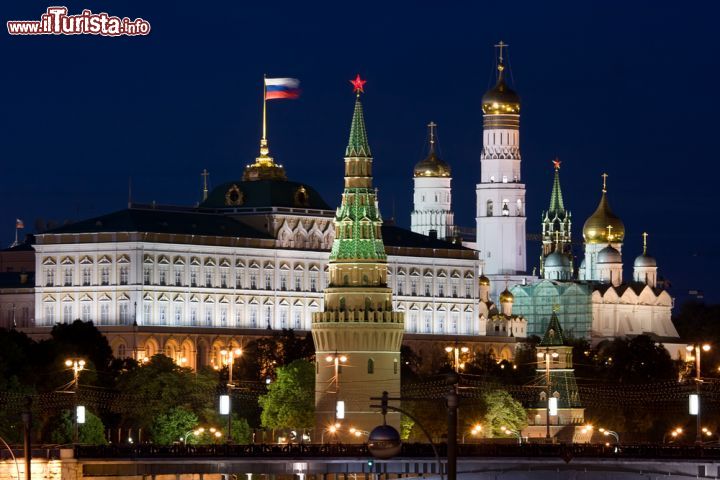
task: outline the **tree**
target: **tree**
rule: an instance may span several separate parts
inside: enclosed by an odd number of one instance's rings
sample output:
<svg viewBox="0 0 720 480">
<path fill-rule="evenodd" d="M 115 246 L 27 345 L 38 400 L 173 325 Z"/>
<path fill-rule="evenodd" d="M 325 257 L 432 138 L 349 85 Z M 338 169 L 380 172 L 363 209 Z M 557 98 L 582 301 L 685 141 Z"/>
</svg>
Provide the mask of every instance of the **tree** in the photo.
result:
<svg viewBox="0 0 720 480">
<path fill-rule="evenodd" d="M 601 367 L 601 372 L 607 381 L 614 383 L 631 384 L 658 382 L 677 379 L 678 367 L 665 348 L 647 335 L 639 335 L 630 339 L 626 338 L 618 338 L 606 344 L 600 346 L 598 354 L 598 360 Z"/>
<path fill-rule="evenodd" d="M 194 430 L 198 424 L 198 417 L 193 412 L 181 407 L 174 407 L 156 417 L 151 428 L 151 435 L 155 443 L 166 445 L 175 443 L 184 439 L 186 434 Z M 188 438 L 188 443 L 193 443 L 198 440 L 192 436 Z"/>
<path fill-rule="evenodd" d="M 483 418 L 483 432 L 485 436 L 492 437 L 496 436 L 502 433 L 502 427 L 519 432 L 527 426 L 527 414 L 521 403 L 514 399 L 507 391 L 501 390 L 494 390 L 483 394 L 482 399 L 485 412 Z"/>
<path fill-rule="evenodd" d="M 276 372 L 277 376 L 275 381 L 269 385 L 267 394 L 260 397 L 259 402 L 262 409 L 261 418 L 261 423 L 263 427 L 275 429 L 296 429 L 311 428 L 314 424 L 314 386 L 315 369 L 312 363 L 306 360 L 295 360 L 286 366 L 278 368 Z"/>
<path fill-rule="evenodd" d="M 181 407 L 192 412 L 202 421 L 210 420 L 217 397 L 219 384 L 217 372 L 206 369 L 193 372 L 189 369 L 178 366 L 173 360 L 161 354 L 152 357 L 148 363 L 142 366 L 130 369 L 120 375 L 116 386 L 133 400 L 127 402 L 127 409 L 122 418 L 123 425 L 135 428 L 150 428 L 157 417 L 163 414 L 168 414 L 172 408 Z"/>
<path fill-rule="evenodd" d="M 101 419 L 86 409 L 85 419 L 85 423 L 78 425 L 78 441 L 81 444 L 94 445 L 104 445 L 108 443 L 105 437 L 105 427 Z M 51 428 L 50 437 L 52 442 L 58 444 L 69 444 L 73 442 L 74 436 L 74 412 L 70 410 L 65 410 L 53 421 L 51 421 Z"/>
</svg>

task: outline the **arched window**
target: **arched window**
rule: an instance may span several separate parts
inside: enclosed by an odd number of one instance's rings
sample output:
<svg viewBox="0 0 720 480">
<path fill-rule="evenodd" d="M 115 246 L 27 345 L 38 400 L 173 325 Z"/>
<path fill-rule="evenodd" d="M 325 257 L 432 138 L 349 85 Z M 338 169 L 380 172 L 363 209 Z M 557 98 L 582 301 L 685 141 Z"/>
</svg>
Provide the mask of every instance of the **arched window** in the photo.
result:
<svg viewBox="0 0 720 480">
<path fill-rule="evenodd" d="M 371 358 L 369 358 L 367 364 L 367 373 L 370 374 L 374 374 L 374 360 Z"/>
<path fill-rule="evenodd" d="M 489 216 L 493 216 L 493 204 L 492 200 L 487 200 L 486 209 L 486 215 Z"/>
</svg>

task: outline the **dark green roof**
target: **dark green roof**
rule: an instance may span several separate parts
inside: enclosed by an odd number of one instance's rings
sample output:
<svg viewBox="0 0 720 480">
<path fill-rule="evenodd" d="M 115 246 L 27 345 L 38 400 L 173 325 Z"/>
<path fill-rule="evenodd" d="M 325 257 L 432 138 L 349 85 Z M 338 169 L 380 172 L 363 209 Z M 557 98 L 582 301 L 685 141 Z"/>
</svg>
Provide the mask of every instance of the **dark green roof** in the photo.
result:
<svg viewBox="0 0 720 480">
<path fill-rule="evenodd" d="M 411 231 L 394 225 L 384 224 L 381 231 L 384 245 L 388 247 L 401 247 L 424 248 L 440 249 L 463 250 L 471 250 L 458 243 L 454 243 L 420 234 Z"/>
<path fill-rule="evenodd" d="M 257 238 L 272 238 L 266 234 L 231 218 L 223 215 L 190 211 L 175 211 L 164 209 L 147 209 L 131 208 L 66 225 L 47 231 L 47 234 L 77 233 L 134 232 L 206 235 L 211 236 Z"/>
<path fill-rule="evenodd" d="M 209 194 L 207 199 L 199 205 L 201 209 L 225 209 L 271 207 L 304 208 L 314 209 L 333 210 L 322 198 L 314 188 L 306 184 L 291 181 L 275 180 L 268 180 L 246 181 L 239 180 L 234 182 L 226 182 L 213 189 Z M 237 188 L 241 195 L 241 200 L 233 204 L 226 197 L 233 187 Z"/>
<path fill-rule="evenodd" d="M 556 346 L 564 346 L 564 337 L 561 325 L 556 313 L 553 311 L 545 333 L 539 345 L 543 347 Z"/>
</svg>

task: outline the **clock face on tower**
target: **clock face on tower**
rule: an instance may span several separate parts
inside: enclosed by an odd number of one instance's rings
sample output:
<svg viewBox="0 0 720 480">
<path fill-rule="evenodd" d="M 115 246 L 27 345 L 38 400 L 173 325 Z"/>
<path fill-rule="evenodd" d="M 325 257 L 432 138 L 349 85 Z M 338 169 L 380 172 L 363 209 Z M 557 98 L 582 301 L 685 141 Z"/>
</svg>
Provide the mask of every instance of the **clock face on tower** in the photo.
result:
<svg viewBox="0 0 720 480">
<path fill-rule="evenodd" d="M 228 190 L 225 195 L 225 204 L 229 206 L 241 206 L 244 202 L 244 195 L 237 185 L 232 185 Z"/>
</svg>

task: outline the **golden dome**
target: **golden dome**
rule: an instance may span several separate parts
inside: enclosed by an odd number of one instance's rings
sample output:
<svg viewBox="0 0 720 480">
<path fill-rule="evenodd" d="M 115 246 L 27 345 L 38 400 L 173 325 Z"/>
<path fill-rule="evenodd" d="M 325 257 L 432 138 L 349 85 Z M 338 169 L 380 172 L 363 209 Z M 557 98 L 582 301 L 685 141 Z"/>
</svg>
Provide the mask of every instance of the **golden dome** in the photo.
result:
<svg viewBox="0 0 720 480">
<path fill-rule="evenodd" d="M 499 297 L 500 303 L 513 303 L 514 301 L 514 297 L 512 293 L 507 288 L 502 292 L 501 292 Z"/>
<path fill-rule="evenodd" d="M 583 236 L 586 244 L 611 243 L 622 243 L 624 238 L 625 232 L 624 225 L 622 221 L 611 209 L 608 202 L 606 189 L 604 184 L 600 202 L 596 210 L 586 221 L 583 228 Z"/>
<path fill-rule="evenodd" d="M 504 66 L 501 62 L 498 66 L 498 77 L 496 85 L 485 93 L 482 98 L 482 109 L 485 114 L 519 114 L 520 110 L 520 98 L 518 94 L 507 86 L 504 79 Z"/>
<path fill-rule="evenodd" d="M 487 278 L 484 274 L 479 277 L 479 285 L 482 286 L 490 286 L 490 281 L 488 277 Z"/>
<path fill-rule="evenodd" d="M 444 162 L 437 156 L 435 152 L 431 152 L 425 159 L 417 163 L 414 168 L 414 177 L 449 177 L 451 174 L 451 169 L 449 165 Z"/>
</svg>

